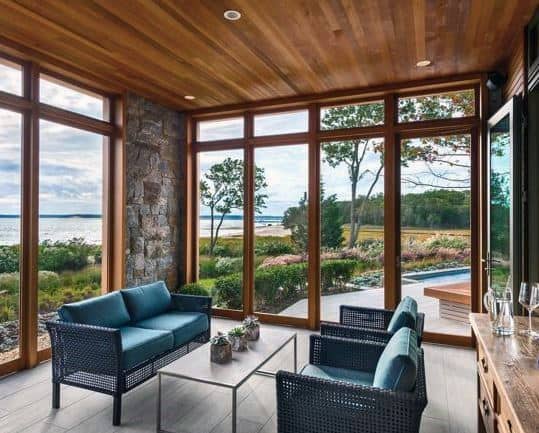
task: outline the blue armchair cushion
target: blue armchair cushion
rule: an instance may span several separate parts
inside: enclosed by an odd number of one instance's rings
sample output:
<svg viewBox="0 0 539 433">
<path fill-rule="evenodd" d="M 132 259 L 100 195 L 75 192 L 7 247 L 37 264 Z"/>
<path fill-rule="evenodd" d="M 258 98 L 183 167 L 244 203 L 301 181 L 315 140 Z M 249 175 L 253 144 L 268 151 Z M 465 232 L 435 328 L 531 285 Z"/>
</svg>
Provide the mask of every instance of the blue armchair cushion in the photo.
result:
<svg viewBox="0 0 539 433">
<path fill-rule="evenodd" d="M 373 385 L 375 387 L 399 391 L 409 391 L 413 390 L 416 381 L 418 362 L 417 336 L 415 332 L 408 328 L 402 328 L 394 334 L 384 349 L 378 361 L 374 376 Z"/>
<path fill-rule="evenodd" d="M 202 313 L 192 312 L 171 311 L 137 322 L 134 326 L 147 329 L 171 331 L 174 337 L 174 347 L 180 346 L 191 340 L 196 336 L 208 330 L 209 325 L 207 315 Z"/>
<path fill-rule="evenodd" d="M 128 326 L 120 328 L 120 332 L 122 345 L 122 368 L 129 369 L 156 356 L 161 354 L 166 351 L 173 349 L 173 345 L 174 337 L 170 331 L 154 330 L 145 329 Z"/>
<path fill-rule="evenodd" d="M 132 322 L 136 322 L 156 316 L 167 311 L 171 306 L 171 296 L 164 282 L 160 281 L 153 283 L 128 289 L 120 290 L 123 297 Z"/>
<path fill-rule="evenodd" d="M 301 371 L 300 374 L 328 380 L 342 381 L 365 386 L 372 386 L 373 382 L 373 373 L 342 368 L 320 365 L 307 364 Z"/>
<path fill-rule="evenodd" d="M 392 317 L 388 326 L 387 331 L 393 334 L 397 332 L 400 328 L 407 327 L 415 330 L 417 315 L 417 303 L 412 297 L 407 296 L 402 299 L 394 313 Z"/>
<path fill-rule="evenodd" d="M 63 321 L 82 324 L 114 328 L 119 328 L 129 323 L 130 317 L 121 294 L 118 291 L 105 295 L 81 301 L 63 305 L 58 311 L 59 316 Z"/>
</svg>

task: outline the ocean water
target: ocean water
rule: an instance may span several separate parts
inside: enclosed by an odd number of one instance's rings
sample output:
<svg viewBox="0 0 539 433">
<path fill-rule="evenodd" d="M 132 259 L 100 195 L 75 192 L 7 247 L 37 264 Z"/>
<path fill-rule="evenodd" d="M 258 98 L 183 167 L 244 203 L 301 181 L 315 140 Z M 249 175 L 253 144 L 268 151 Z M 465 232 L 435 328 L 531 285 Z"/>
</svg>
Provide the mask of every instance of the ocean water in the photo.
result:
<svg viewBox="0 0 539 433">
<path fill-rule="evenodd" d="M 57 241 L 67 241 L 73 238 L 84 238 L 88 243 L 95 244 L 101 244 L 102 238 L 102 222 L 100 218 L 87 218 L 77 217 L 54 218 L 52 217 L 40 218 L 39 225 L 39 237 L 40 241 L 46 240 Z M 2 217 L 0 220 L 0 245 L 12 245 L 20 243 L 20 219 L 15 217 L 11 218 L 6 218 Z M 243 220 L 242 216 L 230 215 L 224 219 L 220 232 L 221 236 L 235 236 L 243 234 Z M 271 216 L 257 215 L 255 218 L 255 228 L 281 225 L 282 217 L 278 216 Z M 200 236 L 205 237 L 210 237 L 210 220 L 208 216 L 200 216 Z"/>
<path fill-rule="evenodd" d="M 39 225 L 39 237 L 40 241 L 46 240 L 57 241 L 66 241 L 76 237 L 85 239 L 87 243 L 96 244 L 101 244 L 102 240 L 102 232 L 101 230 L 102 222 L 100 218 L 69 217 L 63 218 L 48 218 L 40 218 Z M 11 245 L 20 243 L 20 226 L 21 220 L 15 217 L 13 218 L 0 218 L 0 245 Z"/>
</svg>

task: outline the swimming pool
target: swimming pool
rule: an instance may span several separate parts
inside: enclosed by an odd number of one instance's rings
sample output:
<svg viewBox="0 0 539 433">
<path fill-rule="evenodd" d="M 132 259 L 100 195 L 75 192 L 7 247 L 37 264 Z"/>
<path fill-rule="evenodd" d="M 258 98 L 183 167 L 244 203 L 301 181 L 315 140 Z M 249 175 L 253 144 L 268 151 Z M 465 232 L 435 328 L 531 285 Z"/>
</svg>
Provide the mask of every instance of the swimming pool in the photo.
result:
<svg viewBox="0 0 539 433">
<path fill-rule="evenodd" d="M 430 285 L 432 284 L 451 283 L 470 281 L 471 277 L 470 268 L 454 268 L 450 269 L 433 271 L 408 273 L 403 275 L 403 283 L 419 283 L 419 282 Z"/>
</svg>

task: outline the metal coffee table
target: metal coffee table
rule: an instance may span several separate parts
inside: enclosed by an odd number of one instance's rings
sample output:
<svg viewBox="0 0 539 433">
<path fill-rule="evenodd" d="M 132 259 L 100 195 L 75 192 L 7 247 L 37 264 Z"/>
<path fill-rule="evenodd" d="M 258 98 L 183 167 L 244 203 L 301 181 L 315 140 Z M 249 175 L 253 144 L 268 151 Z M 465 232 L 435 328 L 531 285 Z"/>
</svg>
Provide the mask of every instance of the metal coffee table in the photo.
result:
<svg viewBox="0 0 539 433">
<path fill-rule="evenodd" d="M 260 369 L 275 356 L 279 351 L 293 341 L 294 359 L 293 371 L 297 372 L 297 333 L 289 331 L 262 328 L 259 341 L 249 342 L 249 349 L 244 352 L 233 352 L 233 360 L 227 364 L 218 364 L 210 362 L 210 342 L 206 344 L 157 371 L 158 380 L 157 419 L 156 432 L 161 433 L 166 433 L 161 427 L 161 411 L 162 377 L 167 376 L 224 387 L 232 390 L 232 432 L 237 433 L 237 390 L 243 384 L 254 374 L 260 374 L 268 376 L 276 376 L 272 373 Z"/>
</svg>

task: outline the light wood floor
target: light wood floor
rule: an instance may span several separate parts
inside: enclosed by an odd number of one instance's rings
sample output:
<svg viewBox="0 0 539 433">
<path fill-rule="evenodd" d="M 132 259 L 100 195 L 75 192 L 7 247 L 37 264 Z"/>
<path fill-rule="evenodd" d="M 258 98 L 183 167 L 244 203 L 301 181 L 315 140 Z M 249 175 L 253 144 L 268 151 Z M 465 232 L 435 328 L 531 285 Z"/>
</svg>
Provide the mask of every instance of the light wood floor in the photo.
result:
<svg viewBox="0 0 539 433">
<path fill-rule="evenodd" d="M 123 424 L 120 428 L 111 426 L 112 402 L 111 397 L 71 387 L 62 387 L 61 410 L 51 410 L 50 363 L 46 362 L 32 370 L 22 372 L 0 379 L 0 433 L 28 433 L 138 433 L 155 431 L 156 395 L 157 384 L 154 378 L 124 396 L 123 409 Z M 476 433 L 476 392 L 474 352 L 470 350 L 424 344 L 429 402 L 423 416 L 422 433 Z M 230 413 L 231 397 L 227 390 L 197 383 L 168 379 L 164 382 L 163 401 L 164 407 L 163 427 L 171 431 L 185 433 L 214 433 L 229 432 L 231 420 Z M 276 433 L 275 396 L 274 379 L 260 376 L 255 376 L 240 389 L 238 400 L 239 433 Z M 281 355 L 273 359 L 266 369 L 290 368 L 292 364 L 292 347 L 284 350 Z M 308 359 L 308 331 L 298 330 L 298 358 L 301 365 Z M 218 319 L 213 319 L 213 331 L 226 330 L 233 326 L 234 322 Z"/>
</svg>

